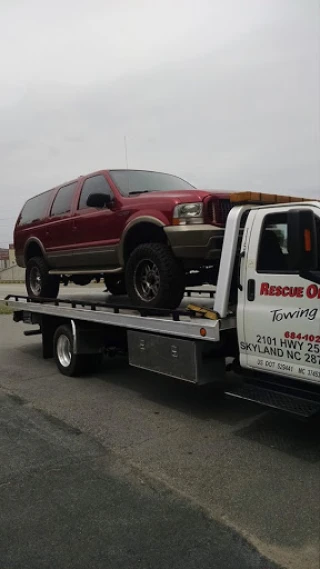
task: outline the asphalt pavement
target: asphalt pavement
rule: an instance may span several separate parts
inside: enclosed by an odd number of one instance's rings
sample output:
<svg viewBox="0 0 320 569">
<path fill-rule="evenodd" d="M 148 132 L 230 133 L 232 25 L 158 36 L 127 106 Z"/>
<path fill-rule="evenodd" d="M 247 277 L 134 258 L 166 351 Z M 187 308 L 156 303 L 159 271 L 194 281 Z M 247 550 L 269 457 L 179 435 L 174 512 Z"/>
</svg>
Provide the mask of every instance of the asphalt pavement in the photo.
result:
<svg viewBox="0 0 320 569">
<path fill-rule="evenodd" d="M 280 566 L 290 569 L 320 569 L 320 424 L 306 424 L 282 414 L 266 411 L 254 405 L 236 400 L 216 398 L 213 393 L 129 367 L 123 358 L 108 359 L 97 375 L 80 378 L 66 378 L 57 373 L 53 360 L 41 360 L 41 337 L 24 337 L 24 324 L 13 323 L 11 316 L 1 315 L 0 320 L 0 567 L 5 569 L 49 567 L 110 568 L 160 568 L 267 569 Z M 0 299 L 8 292 L 23 293 L 9 285 L 0 285 Z M 101 295 L 101 291 L 88 289 L 87 294 Z"/>
<path fill-rule="evenodd" d="M 1 425 L 0 453 L 1 459 L 0 480 L 0 555 L 1 567 L 8 569 L 50 569 L 54 568 L 113 569 L 133 568 L 182 569 L 200 568 L 249 569 L 253 568 L 276 569 L 275 565 L 261 558 L 253 548 L 235 532 L 214 521 L 192 503 L 133 469 L 95 440 L 70 426 L 29 408 L 16 399 L 1 395 L 0 399 Z"/>
</svg>

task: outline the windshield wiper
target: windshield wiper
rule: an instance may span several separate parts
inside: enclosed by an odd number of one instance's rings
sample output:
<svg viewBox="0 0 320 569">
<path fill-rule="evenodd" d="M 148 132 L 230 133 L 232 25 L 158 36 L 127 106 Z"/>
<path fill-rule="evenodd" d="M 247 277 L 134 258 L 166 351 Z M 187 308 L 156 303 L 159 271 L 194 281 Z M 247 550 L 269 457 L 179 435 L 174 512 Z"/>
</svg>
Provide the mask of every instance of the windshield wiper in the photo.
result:
<svg viewBox="0 0 320 569">
<path fill-rule="evenodd" d="M 151 191 L 146 189 L 144 190 L 135 191 L 131 191 L 127 194 L 130 195 L 135 195 L 143 193 L 147 193 Z"/>
</svg>

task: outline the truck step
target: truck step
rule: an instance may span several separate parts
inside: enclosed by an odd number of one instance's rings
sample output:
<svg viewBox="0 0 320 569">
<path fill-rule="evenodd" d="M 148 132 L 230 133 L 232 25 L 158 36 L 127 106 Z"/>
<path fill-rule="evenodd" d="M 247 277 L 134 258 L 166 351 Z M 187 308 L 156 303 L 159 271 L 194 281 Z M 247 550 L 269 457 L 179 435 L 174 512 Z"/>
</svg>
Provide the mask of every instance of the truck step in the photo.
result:
<svg viewBox="0 0 320 569">
<path fill-rule="evenodd" d="M 42 332 L 40 328 L 39 329 L 33 330 L 28 330 L 24 331 L 24 335 L 27 336 L 41 335 Z"/>
<path fill-rule="evenodd" d="M 297 396 L 292 393 L 288 393 L 275 389 L 263 387 L 249 383 L 245 383 L 226 392 L 227 395 L 233 397 L 257 403 L 266 407 L 279 410 L 284 411 L 302 418 L 311 418 L 320 412 L 320 400 L 312 400 L 306 397 Z"/>
</svg>

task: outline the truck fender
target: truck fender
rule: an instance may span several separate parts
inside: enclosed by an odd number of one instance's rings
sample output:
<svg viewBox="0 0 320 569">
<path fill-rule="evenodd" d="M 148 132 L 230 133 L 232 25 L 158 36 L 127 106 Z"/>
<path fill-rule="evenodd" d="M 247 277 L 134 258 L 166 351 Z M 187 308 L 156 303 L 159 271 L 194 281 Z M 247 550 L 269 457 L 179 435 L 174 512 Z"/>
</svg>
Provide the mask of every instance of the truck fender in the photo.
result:
<svg viewBox="0 0 320 569">
<path fill-rule="evenodd" d="M 168 224 L 151 215 L 143 215 L 145 216 L 136 217 L 130 220 L 125 229 L 122 235 L 120 240 L 118 254 L 120 266 L 124 266 L 124 247 L 126 238 L 130 230 L 135 226 L 142 223 L 150 223 L 156 226 L 162 228 Z"/>
</svg>

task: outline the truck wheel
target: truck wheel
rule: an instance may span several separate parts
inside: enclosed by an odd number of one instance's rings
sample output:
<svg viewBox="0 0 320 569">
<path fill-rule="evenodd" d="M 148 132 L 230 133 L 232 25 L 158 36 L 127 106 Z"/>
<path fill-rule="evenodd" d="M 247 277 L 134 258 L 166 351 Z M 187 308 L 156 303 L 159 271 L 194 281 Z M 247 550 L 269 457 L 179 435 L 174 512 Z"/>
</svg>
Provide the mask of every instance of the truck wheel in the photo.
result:
<svg viewBox="0 0 320 569">
<path fill-rule="evenodd" d="M 126 289 L 124 277 L 119 275 L 106 275 L 104 279 L 105 284 L 107 288 L 111 295 L 117 296 L 126 294 Z"/>
<path fill-rule="evenodd" d="M 131 301 L 135 305 L 146 307 L 163 308 L 174 309 L 178 307 L 183 297 L 185 285 L 185 278 L 183 269 L 173 255 L 170 249 L 167 245 L 160 243 L 147 243 L 138 246 L 132 253 L 128 260 L 126 267 L 126 283 L 127 291 Z"/>
<path fill-rule="evenodd" d="M 39 298 L 41 297 L 46 298 L 56 298 L 59 292 L 60 278 L 54 275 L 49 275 L 47 265 L 42 257 L 33 257 L 27 262 L 25 281 L 28 294 L 30 297 Z"/>
<path fill-rule="evenodd" d="M 86 373 L 98 371 L 102 364 L 103 360 L 103 353 L 91 354 L 75 354 L 73 348 L 73 338 L 71 328 L 67 325 L 61 325 L 56 329 L 53 340 L 53 352 L 56 363 L 61 374 L 71 377 L 82 376 Z"/>
<path fill-rule="evenodd" d="M 63 375 L 70 376 L 78 376 L 83 374 L 85 370 L 85 359 L 83 355 L 75 354 L 73 350 L 73 339 L 71 329 L 66 325 L 61 325 L 56 329 L 53 340 L 53 352 L 56 363 L 59 370 Z"/>
</svg>

